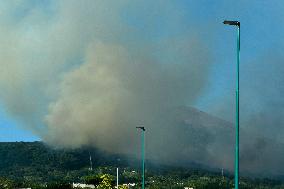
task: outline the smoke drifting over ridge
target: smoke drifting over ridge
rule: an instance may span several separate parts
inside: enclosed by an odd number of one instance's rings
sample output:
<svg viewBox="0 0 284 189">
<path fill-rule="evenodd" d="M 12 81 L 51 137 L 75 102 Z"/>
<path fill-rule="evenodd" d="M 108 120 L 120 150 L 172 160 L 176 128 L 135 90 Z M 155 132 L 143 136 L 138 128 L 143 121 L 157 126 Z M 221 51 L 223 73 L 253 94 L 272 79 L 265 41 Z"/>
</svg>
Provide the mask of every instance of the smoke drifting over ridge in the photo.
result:
<svg viewBox="0 0 284 189">
<path fill-rule="evenodd" d="M 233 135 L 232 124 L 211 118 L 207 120 L 197 119 L 196 111 L 178 108 L 195 104 L 198 98 L 208 95 L 210 100 L 205 110 L 233 122 L 234 110 L 234 82 L 230 83 L 235 69 L 233 62 L 235 55 L 231 48 L 235 41 L 232 34 L 232 43 L 223 42 L 226 34 L 223 30 L 216 32 L 224 16 L 237 18 L 240 10 L 246 19 L 240 19 L 245 25 L 242 36 L 241 89 L 241 169 L 250 172 L 268 172 L 272 174 L 283 173 L 281 165 L 284 156 L 281 146 L 283 132 L 279 126 L 283 123 L 282 108 L 282 61 L 281 52 L 252 51 L 263 45 L 258 33 L 250 28 L 253 35 L 246 34 L 251 19 L 258 27 L 266 27 L 263 21 L 272 14 L 274 18 L 283 18 L 275 11 L 269 12 L 257 20 L 250 9 L 257 4 L 253 1 L 236 3 L 239 8 L 226 1 L 219 1 L 208 12 L 202 3 L 191 3 L 186 9 L 180 1 L 134 1 L 130 0 L 110 1 L 70 1 L 2 1 L 0 8 L 0 60 L 1 64 L 0 75 L 0 94 L 1 104 L 7 113 L 52 146 L 76 148 L 85 145 L 94 145 L 104 150 L 135 154 L 140 138 L 134 127 L 143 124 L 147 129 L 147 157 L 170 163 L 187 163 L 192 160 L 214 166 L 232 169 L 233 161 Z M 212 74 L 216 80 L 221 77 L 227 87 L 212 82 Z M 211 63 L 215 62 L 214 67 L 218 67 L 218 77 L 212 73 Z M 279 36 L 277 32 L 272 35 L 270 29 L 265 39 L 272 41 L 271 36 Z M 190 117 L 184 116 L 185 122 L 176 118 L 185 112 L 189 113 Z M 222 70 L 228 74 L 223 77 L 220 67 L 225 67 L 224 60 L 230 67 Z M 232 92 L 224 94 L 224 88 L 229 87 Z M 284 36 L 277 38 L 282 47 Z M 261 52 L 265 57 L 254 57 Z M 226 48 L 217 47 L 221 44 L 225 44 Z M 206 89 L 207 85 L 213 86 L 211 90 Z M 247 36 L 255 36 L 254 41 Z M 253 58 L 247 63 L 248 56 Z M 218 43 L 218 37 L 223 38 Z M 265 91 L 262 84 L 266 84 Z M 225 51 L 220 53 L 219 48 Z"/>
<path fill-rule="evenodd" d="M 206 70 L 207 63 L 206 59 L 202 62 L 188 64 L 172 64 L 164 65 L 154 60 L 152 60 L 145 55 L 142 60 L 130 54 L 121 46 L 109 45 L 100 43 L 95 45 L 91 45 L 87 51 L 86 60 L 80 67 L 65 75 L 60 88 L 60 93 L 58 99 L 51 104 L 49 114 L 46 118 L 48 127 L 49 134 L 47 139 L 66 146 L 72 146 L 77 147 L 86 144 L 93 143 L 105 149 L 111 148 L 120 151 L 128 148 L 132 136 L 136 138 L 137 133 L 134 129 L 136 125 L 143 124 L 150 130 L 159 129 L 163 129 L 168 130 L 167 125 L 161 125 L 160 122 L 166 119 L 162 116 L 165 112 L 194 100 L 202 85 L 204 78 L 196 74 L 201 70 Z"/>
<path fill-rule="evenodd" d="M 197 33 L 193 26 L 189 26 L 190 20 L 185 20 L 182 7 L 176 2 L 166 1 L 145 1 L 141 2 L 127 1 L 64 1 L 48 3 L 44 5 L 38 4 L 31 6 L 29 2 L 10 1 L 3 3 L 3 16 L 0 21 L 1 27 L 1 48 L 4 52 L 1 56 L 2 67 L 0 76 L 1 98 L 6 111 L 16 118 L 45 141 L 52 145 L 59 147 L 79 147 L 83 145 L 94 145 L 102 149 L 116 152 L 133 153 L 133 149 L 137 147 L 137 132 L 134 127 L 143 123 L 151 133 L 148 140 L 151 145 L 149 150 L 153 152 L 168 143 L 168 152 L 158 155 L 166 159 L 169 154 L 173 154 L 175 147 L 174 143 L 179 133 L 174 127 L 173 120 L 169 112 L 178 107 L 192 104 L 200 93 L 206 83 L 209 69 L 209 54 L 203 44 L 202 36 Z"/>
</svg>

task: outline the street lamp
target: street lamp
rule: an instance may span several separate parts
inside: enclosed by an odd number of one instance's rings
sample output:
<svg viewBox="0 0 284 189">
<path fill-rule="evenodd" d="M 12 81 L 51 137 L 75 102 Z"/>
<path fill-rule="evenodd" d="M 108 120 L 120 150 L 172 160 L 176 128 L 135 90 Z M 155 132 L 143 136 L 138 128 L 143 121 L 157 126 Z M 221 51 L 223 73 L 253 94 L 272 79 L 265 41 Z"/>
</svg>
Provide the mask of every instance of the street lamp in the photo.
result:
<svg viewBox="0 0 284 189">
<path fill-rule="evenodd" d="M 145 189 L 145 127 L 136 127 L 136 128 L 141 130 L 141 149 L 142 165 L 142 189 Z"/>
<path fill-rule="evenodd" d="M 225 20 L 223 23 L 227 25 L 230 25 L 237 26 L 237 60 L 236 64 L 237 64 L 236 75 L 237 79 L 236 77 L 236 134 L 235 154 L 235 189 L 238 189 L 239 187 L 239 70 L 240 52 L 240 22 L 238 21 L 229 21 Z"/>
</svg>

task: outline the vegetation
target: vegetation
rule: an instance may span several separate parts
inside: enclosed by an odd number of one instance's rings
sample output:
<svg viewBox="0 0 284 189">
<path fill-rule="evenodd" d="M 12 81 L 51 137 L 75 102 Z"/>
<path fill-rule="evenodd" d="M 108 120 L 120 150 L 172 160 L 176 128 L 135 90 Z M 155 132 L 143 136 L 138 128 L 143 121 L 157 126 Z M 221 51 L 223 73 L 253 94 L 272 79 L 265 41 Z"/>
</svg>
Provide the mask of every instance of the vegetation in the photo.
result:
<svg viewBox="0 0 284 189">
<path fill-rule="evenodd" d="M 136 189 L 141 188 L 141 175 L 139 166 L 139 162 L 117 155 L 113 155 L 90 148 L 86 148 L 75 150 L 53 150 L 46 146 L 40 142 L 27 143 L 21 142 L 15 143 L 0 143 L 0 189 L 24 188 L 41 189 L 68 189 L 72 188 L 72 183 L 80 183 L 91 184 L 95 186 L 99 189 L 110 189 L 115 187 L 116 166 L 120 168 L 119 180 L 120 184 L 125 183 L 135 183 L 135 186 L 130 186 L 120 185 L 118 189 L 124 189 L 129 188 Z M 184 187 L 192 187 L 198 189 L 226 189 L 233 188 L 234 184 L 232 175 L 228 174 L 221 176 L 219 172 L 199 169 L 193 169 L 161 166 L 156 167 L 147 162 L 146 179 L 146 189 L 184 189 Z M 281 180 L 241 178 L 240 188 L 247 189 L 284 189 L 284 185 Z M 89 154 L 92 154 L 93 164 L 93 169 L 89 170 Z"/>
</svg>

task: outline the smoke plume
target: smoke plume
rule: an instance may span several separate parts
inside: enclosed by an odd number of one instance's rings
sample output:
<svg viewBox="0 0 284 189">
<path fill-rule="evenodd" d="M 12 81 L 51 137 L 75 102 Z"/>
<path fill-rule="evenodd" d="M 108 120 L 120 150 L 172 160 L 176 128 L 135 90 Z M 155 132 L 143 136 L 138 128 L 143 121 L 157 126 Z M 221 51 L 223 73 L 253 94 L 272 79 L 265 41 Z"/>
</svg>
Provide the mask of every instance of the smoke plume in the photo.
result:
<svg viewBox="0 0 284 189">
<path fill-rule="evenodd" d="M 186 135 L 180 142 L 178 149 L 175 144 L 182 131 L 175 128 L 174 118 L 169 113 L 175 109 L 182 106 L 191 105 L 197 98 L 206 84 L 210 65 L 210 55 L 202 39 L 202 35 L 198 34 L 192 22 L 184 15 L 182 5 L 169 1 L 145 1 L 141 2 L 127 1 L 89 1 L 66 1 L 39 3 L 31 6 L 31 2 L 8 1 L 4 3 L 3 16 L 0 21 L 1 27 L 1 59 L 2 65 L 0 77 L 1 96 L 2 102 L 7 111 L 46 142 L 57 147 L 69 147 L 74 148 L 86 145 L 93 145 L 105 150 L 114 152 L 135 154 L 139 140 L 136 126 L 143 125 L 147 128 L 147 142 L 149 150 L 149 157 L 154 156 L 166 160 L 186 143 Z M 160 150 L 166 146 L 168 151 Z"/>
<path fill-rule="evenodd" d="M 226 1 L 219 1 L 213 11 L 208 11 L 201 1 L 198 3 L 162 0 L 150 1 L 123 0 L 117 1 L 96 0 L 24 1 L 1 1 L 0 12 L 0 91 L 1 107 L 23 127 L 28 129 L 54 147 L 77 148 L 86 145 L 92 145 L 104 150 L 119 153 L 136 154 L 139 143 L 139 134 L 135 127 L 142 125 L 146 127 L 146 137 L 147 157 L 154 160 L 170 163 L 186 163 L 193 161 L 215 167 L 233 170 L 234 131 L 231 123 L 221 120 L 186 107 L 200 104 L 200 98 L 209 96 L 210 102 L 202 106 L 207 111 L 233 123 L 234 107 L 234 93 L 221 93 L 224 88 L 233 92 L 233 84 L 229 83 L 234 75 L 223 79 L 226 87 L 212 82 L 212 77 L 219 76 L 214 68 L 224 66 L 221 62 L 236 55 L 226 53 L 232 50 L 224 40 L 223 32 L 214 23 L 221 24 L 224 15 L 234 17 L 239 14 L 235 10 L 244 10 L 243 16 L 250 19 L 252 1 L 248 5 L 243 0 L 235 6 L 244 8 L 236 8 Z M 266 169 L 271 169 L 270 174 L 281 173 L 277 165 L 282 164 L 283 154 L 280 148 L 272 147 L 283 142 L 282 135 L 284 130 L 278 128 L 283 122 L 282 100 L 283 86 L 282 67 L 283 58 L 280 53 L 270 52 L 276 56 L 272 59 L 269 53 L 248 62 L 242 56 L 241 72 L 241 89 L 246 92 L 241 93 L 241 153 L 243 170 L 250 172 L 260 172 Z M 251 44 L 242 43 L 242 52 L 247 52 L 255 48 L 244 49 Z M 221 55 L 216 49 L 222 49 L 221 44 L 227 44 L 223 49 L 225 53 Z M 272 163 L 265 166 L 258 166 L 268 161 Z M 264 26 L 263 18 L 257 26 Z M 271 161 L 271 157 L 280 157 L 275 161 Z M 225 72 L 235 69 L 230 66 Z M 204 13 L 201 17 L 197 11 Z M 244 41 L 250 41 L 244 36 Z"/>
</svg>

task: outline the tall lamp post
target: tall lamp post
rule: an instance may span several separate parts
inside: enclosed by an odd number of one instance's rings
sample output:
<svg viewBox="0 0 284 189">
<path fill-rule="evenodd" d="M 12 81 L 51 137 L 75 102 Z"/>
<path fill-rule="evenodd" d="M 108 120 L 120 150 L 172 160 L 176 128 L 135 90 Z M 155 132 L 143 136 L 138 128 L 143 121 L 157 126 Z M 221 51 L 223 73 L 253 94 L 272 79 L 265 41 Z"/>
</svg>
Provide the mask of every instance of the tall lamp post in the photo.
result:
<svg viewBox="0 0 284 189">
<path fill-rule="evenodd" d="M 141 130 L 141 150 L 142 166 L 142 189 L 145 189 L 145 127 L 136 127 L 136 128 Z"/>
<path fill-rule="evenodd" d="M 223 23 L 227 25 L 232 25 L 237 27 L 237 60 L 236 65 L 237 63 L 236 74 L 236 114 L 236 134 L 235 138 L 236 142 L 235 147 L 235 189 L 238 189 L 239 187 L 239 70 L 240 52 L 240 22 L 238 21 L 229 21 L 225 20 Z"/>
</svg>

